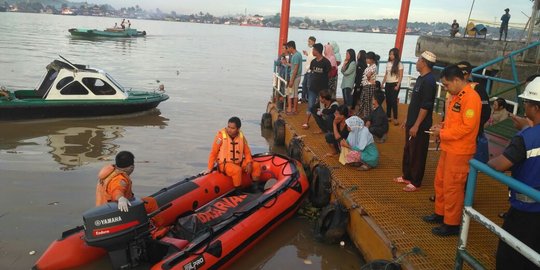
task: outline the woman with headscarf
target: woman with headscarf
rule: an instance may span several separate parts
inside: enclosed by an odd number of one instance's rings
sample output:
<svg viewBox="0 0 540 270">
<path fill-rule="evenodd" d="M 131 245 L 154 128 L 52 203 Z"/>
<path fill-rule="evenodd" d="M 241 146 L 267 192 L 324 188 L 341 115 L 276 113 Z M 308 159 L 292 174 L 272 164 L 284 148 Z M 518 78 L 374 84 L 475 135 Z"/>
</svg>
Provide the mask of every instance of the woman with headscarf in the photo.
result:
<svg viewBox="0 0 540 270">
<path fill-rule="evenodd" d="M 347 139 L 341 141 L 341 146 L 349 149 L 350 150 L 346 157 L 347 163 L 361 163 L 359 170 L 368 170 L 377 166 L 379 158 L 379 154 L 372 135 L 364 124 L 363 120 L 357 116 L 350 116 L 345 122 L 349 131 Z"/>
<path fill-rule="evenodd" d="M 329 60 L 332 68 L 328 74 L 329 81 L 328 86 L 328 88 L 334 100 L 336 97 L 337 82 L 338 74 L 338 66 L 332 45 L 331 46 L 329 43 L 324 46 L 324 49 L 323 56 Z"/>
</svg>

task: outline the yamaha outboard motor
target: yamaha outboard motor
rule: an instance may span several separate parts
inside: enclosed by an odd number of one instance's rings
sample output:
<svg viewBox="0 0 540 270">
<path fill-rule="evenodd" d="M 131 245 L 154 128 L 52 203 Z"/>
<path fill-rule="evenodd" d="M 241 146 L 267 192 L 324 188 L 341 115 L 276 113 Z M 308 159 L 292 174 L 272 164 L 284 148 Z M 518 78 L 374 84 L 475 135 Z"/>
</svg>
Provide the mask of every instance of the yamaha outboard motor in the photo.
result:
<svg viewBox="0 0 540 270">
<path fill-rule="evenodd" d="M 146 212 L 143 201 L 139 199 L 135 199 L 130 202 L 129 212 L 121 212 L 114 201 L 87 211 L 83 215 L 83 219 L 85 230 L 85 241 L 90 246 L 103 248 L 107 250 L 114 269 L 128 269 L 137 265 L 145 252 L 145 240 L 149 234 L 149 219 Z"/>
</svg>

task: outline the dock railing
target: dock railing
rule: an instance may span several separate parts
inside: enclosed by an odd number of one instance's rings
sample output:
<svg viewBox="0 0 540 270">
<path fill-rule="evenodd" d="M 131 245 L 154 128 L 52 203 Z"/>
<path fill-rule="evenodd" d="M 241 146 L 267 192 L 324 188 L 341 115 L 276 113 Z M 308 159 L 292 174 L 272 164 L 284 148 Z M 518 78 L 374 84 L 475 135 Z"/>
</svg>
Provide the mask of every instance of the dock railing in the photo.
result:
<svg viewBox="0 0 540 270">
<path fill-rule="evenodd" d="M 513 236 L 473 208 L 473 203 L 477 180 L 477 176 L 479 171 L 489 176 L 495 180 L 500 182 L 518 192 L 527 196 L 540 203 L 540 191 L 533 188 L 501 172 L 495 170 L 483 163 L 475 159 L 469 160 L 470 168 L 467 183 L 461 228 L 454 269 L 459 270 L 463 269 L 463 262 L 466 262 L 475 269 L 485 269 L 480 262 L 466 251 L 469 229 L 471 220 L 475 220 L 481 224 L 510 246 L 536 265 L 540 267 L 540 254 L 535 251 Z"/>
</svg>

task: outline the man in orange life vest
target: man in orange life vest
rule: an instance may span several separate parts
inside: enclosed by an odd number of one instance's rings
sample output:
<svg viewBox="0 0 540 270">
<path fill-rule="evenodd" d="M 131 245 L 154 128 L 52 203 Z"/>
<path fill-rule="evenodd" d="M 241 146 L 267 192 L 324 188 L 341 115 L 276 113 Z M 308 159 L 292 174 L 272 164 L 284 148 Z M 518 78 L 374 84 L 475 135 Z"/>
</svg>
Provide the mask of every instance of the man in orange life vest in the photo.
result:
<svg viewBox="0 0 540 270">
<path fill-rule="evenodd" d="M 452 65 L 445 68 L 440 75 L 443 85 L 452 95 L 449 105 L 446 109 L 445 122 L 434 126 L 430 130 L 434 135 L 440 137 L 441 145 L 441 152 L 436 171 L 434 186 L 436 195 L 435 204 L 435 214 L 423 217 L 423 220 L 429 223 L 443 224 L 432 229 L 432 233 L 439 236 L 459 235 L 459 226 L 461 222 L 464 197 L 465 184 L 469 169 L 468 161 L 472 158 L 476 151 L 476 138 L 479 130 L 481 109 L 481 99 L 470 83 L 466 80 L 462 70 L 457 65 Z"/>
<path fill-rule="evenodd" d="M 115 158 L 115 165 L 108 165 L 101 169 L 98 175 L 98 181 L 96 191 L 96 207 L 110 202 L 118 202 L 118 209 L 124 212 L 128 212 L 128 205 L 131 206 L 129 200 L 133 199 L 134 195 L 132 191 L 132 183 L 130 176 L 134 170 L 134 156 L 131 152 L 125 151 L 120 151 Z"/>
<path fill-rule="evenodd" d="M 244 172 L 251 175 L 254 182 L 253 187 L 259 179 L 261 173 L 259 163 L 253 162 L 251 152 L 247 141 L 243 134 L 240 130 L 241 126 L 241 120 L 237 117 L 231 117 L 228 121 L 228 125 L 216 134 L 209 157 L 207 170 L 203 173 L 210 173 L 217 162 L 219 170 L 232 178 L 234 187 L 240 187 L 242 182 L 242 172 Z"/>
</svg>

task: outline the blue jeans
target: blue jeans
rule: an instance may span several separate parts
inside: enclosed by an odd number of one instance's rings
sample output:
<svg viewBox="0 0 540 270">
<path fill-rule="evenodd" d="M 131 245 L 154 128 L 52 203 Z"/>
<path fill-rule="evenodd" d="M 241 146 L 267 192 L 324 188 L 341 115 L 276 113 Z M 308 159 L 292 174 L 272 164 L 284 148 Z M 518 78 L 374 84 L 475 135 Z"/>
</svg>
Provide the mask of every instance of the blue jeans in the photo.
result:
<svg viewBox="0 0 540 270">
<path fill-rule="evenodd" d="M 348 87 L 347 88 L 343 88 L 342 91 L 344 103 L 346 105 L 349 107 L 352 107 L 353 100 L 352 93 L 352 89 Z"/>
<path fill-rule="evenodd" d="M 473 158 L 478 160 L 484 163 L 487 163 L 489 159 L 488 141 L 484 133 L 483 132 L 477 136 L 477 147 L 476 152 Z"/>
<path fill-rule="evenodd" d="M 309 90 L 311 83 L 311 78 L 310 80 L 311 74 L 312 73 L 306 73 L 303 78 L 302 85 L 301 99 L 304 100 L 308 100 L 309 94 Z"/>
<path fill-rule="evenodd" d="M 315 105 L 317 101 L 318 93 L 317 93 L 313 91 L 309 91 L 308 96 L 308 101 L 307 114 L 311 114 L 311 108 Z"/>
</svg>

